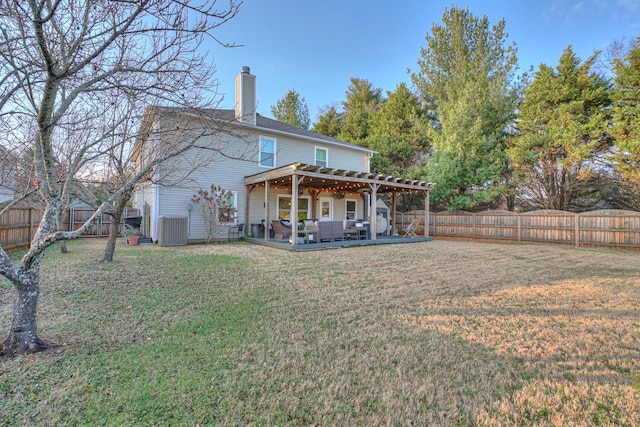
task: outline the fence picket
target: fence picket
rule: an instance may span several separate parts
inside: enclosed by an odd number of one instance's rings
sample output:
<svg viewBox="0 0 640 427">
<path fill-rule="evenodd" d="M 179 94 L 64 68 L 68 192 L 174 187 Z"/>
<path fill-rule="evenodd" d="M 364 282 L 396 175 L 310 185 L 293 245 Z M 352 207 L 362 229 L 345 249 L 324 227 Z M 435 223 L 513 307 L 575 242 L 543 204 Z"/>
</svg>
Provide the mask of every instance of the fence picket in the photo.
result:
<svg viewBox="0 0 640 427">
<path fill-rule="evenodd" d="M 37 210 L 33 208 L 12 208 L 7 211 L 4 216 L 0 217 L 0 245 L 7 252 L 13 252 L 28 248 L 43 214 L 42 210 Z M 63 226 L 64 230 L 77 229 L 93 214 L 94 210 L 73 208 L 65 210 L 63 214 Z M 111 217 L 104 214 L 99 220 L 88 232 L 83 234 L 83 237 L 100 237 L 107 236 Z M 127 208 L 123 216 L 138 216 L 137 209 Z"/>
<path fill-rule="evenodd" d="M 431 236 L 531 242 L 558 243 L 567 245 L 601 247 L 640 249 L 640 212 L 624 210 L 600 210 L 578 214 L 555 210 L 541 210 L 523 213 L 515 213 L 508 211 L 491 210 L 477 213 L 461 211 L 446 211 L 430 214 Z M 401 219 L 397 224 L 400 230 L 406 226 L 413 216 L 422 215 L 422 211 L 413 211 L 397 216 Z"/>
</svg>

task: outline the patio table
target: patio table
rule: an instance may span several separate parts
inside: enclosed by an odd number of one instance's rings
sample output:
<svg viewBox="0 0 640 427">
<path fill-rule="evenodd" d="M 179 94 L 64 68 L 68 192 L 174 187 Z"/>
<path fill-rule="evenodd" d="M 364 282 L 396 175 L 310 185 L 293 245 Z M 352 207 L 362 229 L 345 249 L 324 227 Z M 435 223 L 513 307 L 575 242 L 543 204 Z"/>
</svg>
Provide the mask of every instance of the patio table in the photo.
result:
<svg viewBox="0 0 640 427">
<path fill-rule="evenodd" d="M 344 234 L 345 238 L 351 239 L 360 240 L 360 229 L 353 227 L 345 229 L 344 230 Z"/>
</svg>

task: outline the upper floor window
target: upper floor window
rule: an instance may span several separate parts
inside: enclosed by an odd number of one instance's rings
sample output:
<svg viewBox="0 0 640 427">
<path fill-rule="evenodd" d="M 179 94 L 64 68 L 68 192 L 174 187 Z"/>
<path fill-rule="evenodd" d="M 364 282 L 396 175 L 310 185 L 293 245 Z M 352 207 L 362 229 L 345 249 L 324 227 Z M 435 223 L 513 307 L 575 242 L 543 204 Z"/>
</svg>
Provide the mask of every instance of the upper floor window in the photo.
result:
<svg viewBox="0 0 640 427">
<path fill-rule="evenodd" d="M 316 147 L 315 150 L 315 165 L 321 167 L 327 167 L 328 165 L 328 150 L 324 148 Z"/>
<path fill-rule="evenodd" d="M 263 167 L 275 167 L 276 139 L 272 138 L 262 137 L 261 135 L 259 143 L 259 165 Z"/>
</svg>

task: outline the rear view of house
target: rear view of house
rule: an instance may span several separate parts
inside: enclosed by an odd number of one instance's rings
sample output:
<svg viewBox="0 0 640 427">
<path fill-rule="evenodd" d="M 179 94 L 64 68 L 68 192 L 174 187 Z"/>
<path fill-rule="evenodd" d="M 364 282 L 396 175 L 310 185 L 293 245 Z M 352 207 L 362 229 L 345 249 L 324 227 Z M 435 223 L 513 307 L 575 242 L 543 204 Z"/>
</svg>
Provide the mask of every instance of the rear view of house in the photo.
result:
<svg viewBox="0 0 640 427">
<path fill-rule="evenodd" d="M 142 214 L 142 232 L 156 241 L 161 238 L 161 223 L 177 217 L 185 223 L 188 242 L 202 241 L 205 237 L 205 223 L 190 199 L 200 189 L 208 189 L 213 183 L 231 192 L 219 218 L 230 225 L 243 223 L 250 232 L 250 224 L 269 224 L 271 220 L 314 219 L 321 221 L 333 221 L 375 218 L 375 202 L 380 192 L 410 191 L 429 191 L 427 183 L 371 174 L 369 168 L 372 150 L 264 117 L 256 113 L 256 77 L 250 73 L 249 67 L 243 67 L 236 78 L 236 104 L 233 110 L 216 109 L 196 111 L 170 108 L 156 108 L 143 125 L 149 129 L 146 137 L 137 141 L 132 158 L 139 166 L 160 153 L 164 145 L 196 140 L 196 147 L 160 166 L 149 179 L 138 186 L 132 197 L 133 204 Z M 227 234 L 219 234 L 218 238 L 227 238 Z"/>
</svg>

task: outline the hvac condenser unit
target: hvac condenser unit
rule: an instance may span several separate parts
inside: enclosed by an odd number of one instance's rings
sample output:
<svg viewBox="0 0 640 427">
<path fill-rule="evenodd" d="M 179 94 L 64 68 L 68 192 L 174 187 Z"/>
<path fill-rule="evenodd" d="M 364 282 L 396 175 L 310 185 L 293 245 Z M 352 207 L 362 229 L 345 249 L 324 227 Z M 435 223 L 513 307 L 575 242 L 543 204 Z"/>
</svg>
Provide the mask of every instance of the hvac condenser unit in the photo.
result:
<svg viewBox="0 0 640 427">
<path fill-rule="evenodd" d="M 158 244 L 161 246 L 182 246 L 187 245 L 188 233 L 188 217 L 166 216 L 159 216 L 158 233 Z"/>
</svg>

